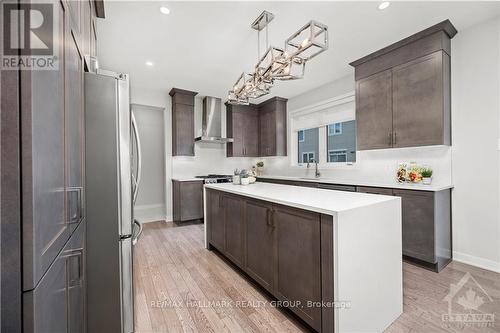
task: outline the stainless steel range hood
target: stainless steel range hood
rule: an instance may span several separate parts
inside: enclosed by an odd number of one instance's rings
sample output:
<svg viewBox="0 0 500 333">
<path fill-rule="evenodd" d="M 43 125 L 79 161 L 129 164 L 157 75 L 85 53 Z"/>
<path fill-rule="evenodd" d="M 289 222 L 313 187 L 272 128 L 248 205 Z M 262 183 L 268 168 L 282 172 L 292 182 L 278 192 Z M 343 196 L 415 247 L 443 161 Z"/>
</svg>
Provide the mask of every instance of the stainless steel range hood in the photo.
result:
<svg viewBox="0 0 500 333">
<path fill-rule="evenodd" d="M 196 137 L 194 141 L 198 142 L 221 143 L 233 142 L 233 138 L 223 138 L 221 133 L 222 133 L 221 101 L 221 99 L 213 97 L 208 96 L 203 99 L 202 124 L 202 136 Z"/>
</svg>

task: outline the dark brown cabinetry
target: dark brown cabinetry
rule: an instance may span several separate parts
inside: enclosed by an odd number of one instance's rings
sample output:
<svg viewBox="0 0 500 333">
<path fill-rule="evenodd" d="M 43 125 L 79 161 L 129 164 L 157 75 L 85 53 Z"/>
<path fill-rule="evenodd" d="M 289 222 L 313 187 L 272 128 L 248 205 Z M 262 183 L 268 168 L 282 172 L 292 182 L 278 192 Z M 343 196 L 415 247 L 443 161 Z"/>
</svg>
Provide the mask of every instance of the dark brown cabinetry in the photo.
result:
<svg viewBox="0 0 500 333">
<path fill-rule="evenodd" d="M 333 327 L 333 312 L 327 308 L 306 306 L 307 302 L 333 301 L 333 291 L 328 286 L 333 286 L 333 258 L 331 252 L 333 248 L 332 218 L 320 214 L 258 200 L 210 189 L 207 189 L 207 224 L 210 246 L 214 247 L 244 271 L 258 283 L 280 300 L 286 301 L 290 309 L 317 331 L 332 331 L 327 327 Z M 322 293 L 322 284 L 326 285 Z"/>
<path fill-rule="evenodd" d="M 274 232 L 275 226 L 272 219 L 272 205 L 258 200 L 247 200 L 245 206 L 245 244 L 259 244 L 259 246 L 252 246 L 251 251 L 246 251 L 244 263 L 244 267 L 246 272 L 268 291 L 272 291 L 274 284 Z"/>
<path fill-rule="evenodd" d="M 258 108 L 253 105 L 246 106 L 242 105 L 233 105 L 227 104 L 226 107 L 227 123 L 227 136 L 233 138 L 233 142 L 228 142 L 226 148 L 227 157 L 255 157 L 259 156 L 259 141 L 258 137 L 259 125 L 259 117 Z"/>
<path fill-rule="evenodd" d="M 14 71 L 5 78 L 2 72 L 2 88 L 5 80 L 16 72 L 17 82 L 9 82 L 9 89 L 2 89 L 2 110 L 11 106 L 4 101 L 14 100 L 19 101 L 19 113 L 12 107 L 7 117 L 2 115 L 2 124 L 6 121 L 10 122 L 12 141 L 4 140 L 2 127 L 2 154 L 6 151 L 11 154 L 2 155 L 9 158 L 9 169 L 2 164 L 2 184 L 8 178 L 10 186 L 20 187 L 20 198 L 10 195 L 8 205 L 19 212 L 18 220 L 9 219 L 12 231 L 2 227 L 1 242 L 4 247 L 4 234 L 9 236 L 8 251 L 17 255 L 7 271 L 2 268 L 2 304 L 1 327 L 16 333 L 23 326 L 25 332 L 57 332 L 62 331 L 85 332 L 85 286 L 84 275 L 85 221 L 84 158 L 83 85 L 84 57 L 91 45 L 90 26 L 95 19 L 94 1 L 55 1 L 48 1 L 54 6 L 58 33 L 54 35 L 56 67 L 52 70 L 25 70 Z M 4 278 L 4 272 L 8 272 L 8 277 L 16 276 L 18 280 Z M 2 213 L 5 201 L 2 187 Z M 4 253 L 6 248 L 2 248 L 2 266 L 4 262 Z M 11 145 L 4 151 L 3 142 Z M 19 184 L 15 185 L 12 180 L 18 177 Z M 21 234 L 14 234 L 13 229 L 19 230 Z"/>
<path fill-rule="evenodd" d="M 394 133 L 393 146 L 398 147 L 423 146 L 427 145 L 450 144 L 450 82 L 449 74 L 450 56 L 441 50 L 431 54 L 393 68 L 393 129 Z"/>
<path fill-rule="evenodd" d="M 259 121 L 260 134 L 259 141 L 259 152 L 260 156 L 287 156 L 287 137 L 286 106 L 287 100 L 279 97 L 275 97 L 260 104 L 259 105 L 260 118 Z"/>
<path fill-rule="evenodd" d="M 357 137 L 357 150 L 389 148 L 392 147 L 392 75 L 390 70 L 388 70 L 360 80 L 356 82 L 356 115 Z"/>
<path fill-rule="evenodd" d="M 85 237 L 85 224 L 81 223 L 60 253 L 53 262 L 35 289 L 23 294 L 24 309 L 23 318 L 25 332 L 69 332 L 74 333 L 85 332 Z"/>
<path fill-rule="evenodd" d="M 243 201 L 240 197 L 234 196 L 224 196 L 223 201 L 225 232 L 225 255 L 236 264 L 240 266 L 242 265 L 243 253 L 243 213 Z"/>
<path fill-rule="evenodd" d="M 195 92 L 174 88 L 168 93 L 172 98 L 172 156 L 194 156 L 194 98 L 197 93 Z"/>
<path fill-rule="evenodd" d="M 176 222 L 181 222 L 202 219 L 203 217 L 203 180 L 184 181 L 172 180 L 172 184 L 173 188 L 172 192 L 173 196 L 173 220 Z"/>
<path fill-rule="evenodd" d="M 227 144 L 227 157 L 286 156 L 287 152 L 286 113 L 286 106 L 287 100 L 279 97 L 274 97 L 258 105 L 236 105 L 226 104 L 227 116 L 227 136 L 233 138 L 233 142 Z"/>
<path fill-rule="evenodd" d="M 451 144 L 451 108 L 450 104 L 451 92 L 450 69 L 451 39 L 458 32 L 449 21 L 445 21 L 356 61 L 350 64 L 355 67 L 356 91 L 357 149 L 362 150 Z"/>
<path fill-rule="evenodd" d="M 215 191 L 207 190 L 206 195 L 207 205 L 206 203 L 207 211 L 207 221 L 211 221 L 206 223 L 209 240 L 210 244 L 214 246 L 220 251 L 224 253 L 225 251 L 225 225 L 224 216 L 223 199 L 223 195 L 220 191 Z"/>
<path fill-rule="evenodd" d="M 276 229 L 275 243 L 276 251 L 276 269 L 274 290 L 276 295 L 279 299 L 293 303 L 299 300 L 300 304 L 289 308 L 316 330 L 320 331 L 321 321 L 321 307 L 308 307 L 304 305 L 309 301 L 321 303 L 321 264 L 320 241 L 321 235 L 319 214 L 277 205 L 273 212 L 273 224 Z"/>
<path fill-rule="evenodd" d="M 372 194 L 386 195 L 391 196 L 393 195 L 393 189 L 387 188 L 370 187 L 366 187 L 358 186 L 357 188 L 357 192 L 367 193 Z"/>
<path fill-rule="evenodd" d="M 451 194 L 449 190 L 435 192 L 431 192 L 407 190 L 398 190 L 394 189 L 393 194 L 402 198 L 402 219 L 403 255 L 419 260 L 424 265 L 439 271 L 449 263 L 452 257 L 451 248 Z"/>
</svg>

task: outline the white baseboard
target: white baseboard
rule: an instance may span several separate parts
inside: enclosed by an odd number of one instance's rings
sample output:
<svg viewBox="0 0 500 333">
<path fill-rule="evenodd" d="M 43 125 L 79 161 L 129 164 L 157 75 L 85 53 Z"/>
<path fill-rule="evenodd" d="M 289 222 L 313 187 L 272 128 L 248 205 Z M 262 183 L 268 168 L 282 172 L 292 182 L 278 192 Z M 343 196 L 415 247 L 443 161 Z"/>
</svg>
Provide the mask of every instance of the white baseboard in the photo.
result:
<svg viewBox="0 0 500 333">
<path fill-rule="evenodd" d="M 152 222 L 165 220 L 166 216 L 165 215 L 165 206 L 162 204 L 153 204 L 151 205 L 136 205 L 134 208 L 134 214 L 136 219 L 143 223 L 147 223 Z"/>
<path fill-rule="evenodd" d="M 500 262 L 496 262 L 491 260 L 473 256 L 459 252 L 453 250 L 453 260 L 459 262 L 495 272 L 500 273 Z"/>
</svg>

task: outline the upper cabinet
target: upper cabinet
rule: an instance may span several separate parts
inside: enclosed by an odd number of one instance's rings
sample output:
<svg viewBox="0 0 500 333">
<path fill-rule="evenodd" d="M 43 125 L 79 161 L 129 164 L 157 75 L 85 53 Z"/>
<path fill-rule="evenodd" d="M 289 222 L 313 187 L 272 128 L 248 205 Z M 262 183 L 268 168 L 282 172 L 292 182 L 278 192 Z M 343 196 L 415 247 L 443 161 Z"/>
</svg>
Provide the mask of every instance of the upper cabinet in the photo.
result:
<svg viewBox="0 0 500 333">
<path fill-rule="evenodd" d="M 259 115 L 257 106 L 253 105 L 235 105 L 227 104 L 226 109 L 227 120 L 226 124 L 227 128 L 227 136 L 233 138 L 234 142 L 227 142 L 227 157 L 234 157 L 238 156 L 243 157 L 257 157 L 259 150 L 259 142 L 258 138 L 259 128 Z"/>
<path fill-rule="evenodd" d="M 260 104 L 259 105 L 260 119 L 259 126 L 260 130 L 259 143 L 259 156 L 287 156 L 287 122 L 286 118 L 287 106 L 287 99 L 278 97 L 274 97 Z"/>
<path fill-rule="evenodd" d="M 174 88 L 168 93 L 172 98 L 172 156 L 194 156 L 194 99 L 198 92 L 195 92 Z"/>
<path fill-rule="evenodd" d="M 233 138 L 233 142 L 227 144 L 227 157 L 233 157 L 287 156 L 287 127 L 286 122 L 287 100 L 279 97 L 274 97 L 258 105 L 226 105 L 227 113 L 227 136 Z"/>
<path fill-rule="evenodd" d="M 450 68 L 451 40 L 457 32 L 449 20 L 447 20 L 351 63 L 355 67 L 356 93 L 357 149 L 361 150 L 438 145 L 451 145 Z"/>
</svg>

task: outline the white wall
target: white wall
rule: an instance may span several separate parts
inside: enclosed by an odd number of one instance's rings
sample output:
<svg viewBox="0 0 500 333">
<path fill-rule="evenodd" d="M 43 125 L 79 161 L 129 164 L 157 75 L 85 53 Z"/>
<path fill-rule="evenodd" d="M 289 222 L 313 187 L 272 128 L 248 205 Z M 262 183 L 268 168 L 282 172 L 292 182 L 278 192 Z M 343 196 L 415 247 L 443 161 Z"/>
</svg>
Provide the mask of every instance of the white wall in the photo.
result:
<svg viewBox="0 0 500 333">
<path fill-rule="evenodd" d="M 500 181 L 499 172 L 500 104 L 499 100 L 500 80 L 500 20 L 497 19 L 460 31 L 452 43 L 452 94 L 453 168 L 455 188 L 453 192 L 453 243 L 455 259 L 500 271 Z"/>
<path fill-rule="evenodd" d="M 165 200 L 165 148 L 164 113 L 162 108 L 146 106 L 141 104 L 133 104 L 132 108 L 137 124 L 140 139 L 142 156 L 142 170 L 137 199 L 134 210 L 135 216 L 138 220 L 145 222 L 151 221 L 155 221 L 164 219 L 166 213 Z"/>
</svg>

